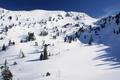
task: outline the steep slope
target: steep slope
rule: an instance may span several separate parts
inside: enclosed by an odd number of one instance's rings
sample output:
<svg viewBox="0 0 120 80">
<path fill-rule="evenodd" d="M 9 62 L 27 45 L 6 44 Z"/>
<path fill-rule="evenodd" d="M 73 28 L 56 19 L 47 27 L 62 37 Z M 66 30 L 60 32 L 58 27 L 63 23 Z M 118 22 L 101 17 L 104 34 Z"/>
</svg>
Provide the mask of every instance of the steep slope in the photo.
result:
<svg viewBox="0 0 120 80">
<path fill-rule="evenodd" d="M 89 43 L 89 42 L 91 38 L 91 36 L 93 40 L 91 41 L 97 44 L 105 44 L 103 45 L 108 46 L 108 48 L 104 50 L 108 53 L 106 54 L 102 55 L 97 58 L 100 59 L 101 59 L 105 61 L 109 61 L 118 62 L 115 64 L 110 64 L 113 65 L 119 65 L 120 59 L 119 51 L 119 47 L 120 39 L 119 40 L 120 34 L 119 36 L 120 30 L 120 15 L 118 12 L 118 14 L 106 17 L 103 18 L 99 20 L 93 24 L 97 27 L 93 27 L 89 26 L 89 29 L 85 29 L 83 33 L 82 31 L 79 37 L 80 41 L 82 41 L 84 43 Z M 79 31 L 78 32 L 79 34 Z"/>
</svg>

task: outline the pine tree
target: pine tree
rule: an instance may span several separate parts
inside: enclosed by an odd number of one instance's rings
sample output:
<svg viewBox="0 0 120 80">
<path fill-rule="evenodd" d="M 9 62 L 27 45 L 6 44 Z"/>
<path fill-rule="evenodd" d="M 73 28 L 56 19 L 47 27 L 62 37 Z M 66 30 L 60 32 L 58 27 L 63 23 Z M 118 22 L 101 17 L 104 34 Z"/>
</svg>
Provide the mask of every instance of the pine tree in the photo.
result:
<svg viewBox="0 0 120 80">
<path fill-rule="evenodd" d="M 113 32 L 115 35 L 116 32 L 114 28 Z"/>
<path fill-rule="evenodd" d="M 64 42 L 66 42 L 67 38 L 66 40 L 66 36 L 64 39 Z"/>
<path fill-rule="evenodd" d="M 116 24 L 118 25 L 119 23 L 119 14 L 115 16 L 116 20 Z"/>
<path fill-rule="evenodd" d="M 3 51 L 7 50 L 6 49 L 5 43 L 4 45 L 3 43 L 2 50 Z"/>
<path fill-rule="evenodd" d="M 15 42 L 12 42 L 12 45 L 15 45 Z"/>
<path fill-rule="evenodd" d="M 119 19 L 116 19 L 116 23 L 118 26 L 119 22 Z"/>
<path fill-rule="evenodd" d="M 120 26 L 119 28 L 119 34 L 120 32 Z"/>
<path fill-rule="evenodd" d="M 116 33 L 118 36 L 119 32 L 119 31 L 117 31 Z"/>
<path fill-rule="evenodd" d="M 8 45 L 9 43 L 9 47 L 10 46 L 12 42 L 11 41 L 10 39 Z"/>
<path fill-rule="evenodd" d="M 49 46 L 49 44 L 44 44 L 46 45 L 42 45 L 44 46 L 43 49 L 43 53 L 40 54 L 40 60 L 44 60 L 48 59 L 48 55 L 49 57 L 47 50 L 47 46 Z"/>
<path fill-rule="evenodd" d="M 11 71 L 10 71 L 8 66 L 7 65 L 7 60 L 6 59 L 4 63 L 4 67 L 3 67 L 1 72 L 3 79 L 4 80 L 12 80 L 13 75 L 12 75 Z"/>
<path fill-rule="evenodd" d="M 44 60 L 48 59 L 47 47 L 49 45 L 45 44 L 44 47 L 43 54 L 44 52 Z"/>
<path fill-rule="evenodd" d="M 4 68 L 7 69 L 7 63 L 8 63 L 6 59 L 4 63 Z"/>
<path fill-rule="evenodd" d="M 32 41 L 35 40 L 35 36 L 34 33 L 28 33 L 28 41 Z"/>
<path fill-rule="evenodd" d="M 5 30 L 5 32 L 8 32 L 8 27 L 6 25 Z"/>
<path fill-rule="evenodd" d="M 8 19 L 11 20 L 12 18 L 12 16 L 9 16 Z"/>
<path fill-rule="evenodd" d="M 91 34 L 88 44 L 91 45 L 92 45 L 93 39 L 93 38 Z"/>
<path fill-rule="evenodd" d="M 84 35 L 84 39 L 86 39 L 86 37 L 88 36 Z"/>
<path fill-rule="evenodd" d="M 44 60 L 44 56 L 41 52 L 40 59 L 40 60 Z"/>
</svg>

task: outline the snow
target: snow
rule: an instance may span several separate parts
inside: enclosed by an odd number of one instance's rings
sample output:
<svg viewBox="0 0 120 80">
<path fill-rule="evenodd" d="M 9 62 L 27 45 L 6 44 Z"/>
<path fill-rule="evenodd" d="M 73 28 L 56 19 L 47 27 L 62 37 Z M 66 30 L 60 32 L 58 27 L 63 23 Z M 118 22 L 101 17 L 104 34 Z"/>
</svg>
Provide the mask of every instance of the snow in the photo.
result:
<svg viewBox="0 0 120 80">
<path fill-rule="evenodd" d="M 70 14 L 70 18 L 65 16 L 67 12 L 64 11 L 47 11 L 43 10 L 23 11 L 13 11 L 2 9 L 0 9 L 0 11 L 4 10 L 4 13 L 0 12 L 0 16 L 5 15 L 4 20 L 0 19 L 0 24 L 4 24 L 0 26 L 0 30 L 2 30 L 7 26 L 14 24 L 15 26 L 8 30 L 7 34 L 3 32 L 0 36 L 5 36 L 5 39 L 1 40 L 0 41 L 0 46 L 1 48 L 3 44 L 8 44 L 9 40 L 14 41 L 15 41 L 15 45 L 9 46 L 6 51 L 1 51 L 0 54 L 0 66 L 3 65 L 5 60 L 7 60 L 11 71 L 13 74 L 13 80 L 119 80 L 120 76 L 119 77 L 120 72 L 119 65 L 113 65 L 119 63 L 112 60 L 105 61 L 105 59 L 109 58 L 114 56 L 106 57 L 100 57 L 103 55 L 108 55 L 108 54 L 110 50 L 112 54 L 119 51 L 119 41 L 120 43 L 119 37 L 112 34 L 115 24 L 107 24 L 108 27 L 99 32 L 99 34 L 103 37 L 100 39 L 94 35 L 94 33 L 89 33 L 88 28 L 89 25 L 92 25 L 94 27 L 98 27 L 98 24 L 93 24 L 98 20 L 91 17 L 84 13 L 76 12 L 68 12 Z M 88 37 L 92 34 L 95 38 L 95 42 L 91 46 L 81 41 L 85 39 L 77 39 L 76 41 L 72 41 L 72 43 L 65 43 L 63 38 L 67 35 L 71 35 L 75 33 L 80 27 L 84 27 L 86 31 L 80 36 L 88 35 Z M 46 60 L 40 61 L 39 58 L 41 53 L 39 53 L 43 50 L 42 46 L 44 39 L 46 43 L 51 45 L 49 46 L 48 47 L 48 52 L 53 56 L 50 56 L 48 60 Z M 29 41 L 24 43 L 20 43 L 20 40 L 25 38 L 28 34 L 28 32 L 34 32 L 35 34 L 35 41 Z M 56 39 L 51 38 L 52 35 L 56 35 L 57 31 L 54 29 L 57 25 L 58 30 L 60 34 Z M 43 30 L 48 31 L 48 35 L 46 36 L 39 36 L 41 30 L 42 32 Z M 24 58 L 20 58 L 20 53 L 21 49 L 24 52 L 25 56 Z M 49 17 L 55 18 L 55 21 L 49 21 Z M 62 15 L 63 19 L 58 20 L 58 15 Z M 67 24 L 70 23 L 73 25 L 69 25 L 65 28 L 62 27 Z M 12 16 L 12 21 L 8 20 L 8 16 Z M 78 27 L 74 27 L 75 23 L 81 25 Z M 46 72 L 50 72 L 50 76 L 46 76 Z M 81 17 L 80 18 L 79 20 L 74 19 L 77 17 Z M 35 42 L 38 42 L 38 46 L 35 46 Z M 13 65 L 14 62 L 17 62 L 17 65 Z M 15 19 L 18 17 L 18 20 Z M 63 32 L 66 31 L 66 33 Z"/>
</svg>

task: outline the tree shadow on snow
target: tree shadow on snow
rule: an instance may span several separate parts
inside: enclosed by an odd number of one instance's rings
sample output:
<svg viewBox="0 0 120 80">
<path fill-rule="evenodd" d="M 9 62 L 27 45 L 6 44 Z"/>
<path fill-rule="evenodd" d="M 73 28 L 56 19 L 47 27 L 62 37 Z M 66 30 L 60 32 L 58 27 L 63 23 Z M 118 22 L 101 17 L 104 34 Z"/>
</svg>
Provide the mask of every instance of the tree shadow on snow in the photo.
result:
<svg viewBox="0 0 120 80">
<path fill-rule="evenodd" d="M 105 64 L 100 64 L 96 66 L 107 65 L 111 66 L 111 69 L 120 68 L 120 48 L 119 50 L 120 46 L 119 44 L 108 43 L 104 43 L 105 46 L 110 46 L 107 48 L 100 51 L 104 51 L 107 53 L 103 54 L 102 54 L 96 57 L 95 60 L 101 60 L 105 62 L 109 62 Z M 118 41 L 117 43 L 119 43 Z M 99 50 L 98 52 L 100 52 Z"/>
<path fill-rule="evenodd" d="M 27 62 L 33 62 L 40 61 L 40 59 L 34 59 L 26 61 Z"/>
<path fill-rule="evenodd" d="M 44 61 L 46 60 L 40 60 L 39 58 L 37 59 L 32 59 L 25 62 L 32 62 L 41 61 L 39 62 Z"/>
<path fill-rule="evenodd" d="M 102 44 L 106 46 L 108 46 L 108 48 L 105 48 L 101 50 L 95 52 L 100 52 L 104 51 L 106 53 L 104 54 L 99 54 L 96 58 L 95 56 L 94 60 L 101 60 L 106 63 L 101 64 L 97 64 L 96 66 L 109 65 L 110 67 L 110 69 L 120 68 L 120 43 L 119 45 L 120 41 L 118 38 L 114 39 L 114 38 L 110 40 L 106 38 L 102 39 L 104 40 L 98 41 L 94 41 L 95 43 L 99 45 Z M 86 39 L 86 40 L 82 38 L 79 38 L 79 41 L 85 44 L 88 44 L 88 40 L 90 39 Z"/>
</svg>

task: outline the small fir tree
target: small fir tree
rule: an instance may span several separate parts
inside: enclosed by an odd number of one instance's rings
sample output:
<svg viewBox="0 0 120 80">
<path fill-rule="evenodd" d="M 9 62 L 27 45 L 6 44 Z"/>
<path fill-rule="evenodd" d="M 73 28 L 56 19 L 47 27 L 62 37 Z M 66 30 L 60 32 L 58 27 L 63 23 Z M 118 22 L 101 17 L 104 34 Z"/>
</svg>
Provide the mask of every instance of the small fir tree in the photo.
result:
<svg viewBox="0 0 120 80">
<path fill-rule="evenodd" d="M 91 45 L 92 45 L 93 39 L 93 38 L 91 34 L 88 44 Z"/>
</svg>

